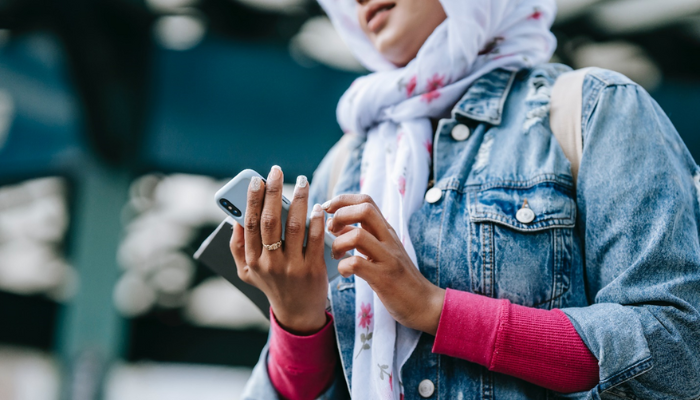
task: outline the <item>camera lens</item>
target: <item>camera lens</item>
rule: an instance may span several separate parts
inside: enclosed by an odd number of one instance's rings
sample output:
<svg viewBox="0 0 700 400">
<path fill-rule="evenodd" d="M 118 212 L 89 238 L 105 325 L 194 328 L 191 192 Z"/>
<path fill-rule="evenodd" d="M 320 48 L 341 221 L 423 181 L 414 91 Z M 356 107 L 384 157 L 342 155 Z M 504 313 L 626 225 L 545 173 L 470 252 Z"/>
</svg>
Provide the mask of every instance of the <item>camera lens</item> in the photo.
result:
<svg viewBox="0 0 700 400">
<path fill-rule="evenodd" d="M 225 199 L 220 199 L 219 201 L 222 206 L 231 214 L 235 217 L 239 217 L 242 215 L 241 211 L 227 200 Z"/>
</svg>

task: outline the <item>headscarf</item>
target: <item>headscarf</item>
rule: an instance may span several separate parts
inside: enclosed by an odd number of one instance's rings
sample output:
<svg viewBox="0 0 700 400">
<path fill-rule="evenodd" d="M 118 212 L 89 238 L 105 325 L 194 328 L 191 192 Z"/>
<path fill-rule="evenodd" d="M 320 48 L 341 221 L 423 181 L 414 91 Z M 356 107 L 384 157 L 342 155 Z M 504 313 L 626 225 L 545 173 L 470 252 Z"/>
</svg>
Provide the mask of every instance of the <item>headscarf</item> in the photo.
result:
<svg viewBox="0 0 700 400">
<path fill-rule="evenodd" d="M 337 119 L 343 131 L 366 136 L 366 144 L 362 159 L 360 184 L 361 192 L 370 195 L 399 236 L 414 265 L 418 265 L 408 228 L 409 217 L 421 207 L 428 184 L 433 134 L 430 119 L 445 116 L 476 79 L 498 68 L 520 70 L 548 61 L 555 50 L 556 40 L 550 31 L 556 12 L 555 0 L 440 0 L 448 18 L 426 39 L 415 58 L 404 67 L 398 68 L 384 58 L 375 48 L 361 29 L 357 17 L 356 0 L 318 0 L 329 16 L 336 29 L 361 63 L 373 73 L 357 79 L 342 97 L 337 108 Z M 403 387 L 399 372 L 418 343 L 420 332 L 405 327 L 394 320 L 367 282 L 355 275 L 356 317 L 351 389 L 353 399 L 398 400 L 403 397 Z"/>
</svg>

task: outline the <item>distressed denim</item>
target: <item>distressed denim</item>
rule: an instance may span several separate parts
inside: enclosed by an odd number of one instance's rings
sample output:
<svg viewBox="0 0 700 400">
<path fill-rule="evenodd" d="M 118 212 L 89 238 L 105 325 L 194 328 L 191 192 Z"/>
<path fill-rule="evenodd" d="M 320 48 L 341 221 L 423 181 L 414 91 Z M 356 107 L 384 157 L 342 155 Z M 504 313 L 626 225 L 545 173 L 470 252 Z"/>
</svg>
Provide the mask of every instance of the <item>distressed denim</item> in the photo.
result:
<svg viewBox="0 0 700 400">
<path fill-rule="evenodd" d="M 558 75 L 570 69 L 553 64 L 517 72 L 495 70 L 477 81 L 454 107 L 450 118 L 440 119 L 435 137 L 433 170 L 434 186 L 443 190 L 442 199 L 432 204 L 426 202 L 410 219 L 410 229 L 421 273 L 435 285 L 503 299 L 529 307 L 562 309 L 600 364 L 600 382 L 592 391 L 570 394 L 557 393 L 460 359 L 432 353 L 434 337 L 425 333 L 401 373 L 406 399 L 421 399 L 417 387 L 426 378 L 435 384 L 434 399 L 700 399 L 700 241 L 698 237 L 700 214 L 700 170 L 666 115 L 644 90 L 619 73 L 593 68 L 584 81 L 582 119 L 584 149 L 578 180 L 574 186 L 570 164 L 549 128 L 550 90 Z M 341 364 L 333 386 L 322 399 L 347 399 L 352 370 L 355 317 L 354 279 L 340 277 L 330 283 L 330 295 Z M 363 141 L 357 137 L 352 144 L 333 148 L 314 174 L 311 204 L 325 201 L 334 155 L 339 151 L 352 151 L 333 193 L 337 194 L 358 192 Z M 247 387 L 244 399 L 277 399 L 267 375 L 265 349 Z M 523 224 L 515 215 L 526 199 L 536 218 Z M 461 123 L 472 131 L 467 140 L 457 141 L 451 135 L 452 129 Z"/>
</svg>

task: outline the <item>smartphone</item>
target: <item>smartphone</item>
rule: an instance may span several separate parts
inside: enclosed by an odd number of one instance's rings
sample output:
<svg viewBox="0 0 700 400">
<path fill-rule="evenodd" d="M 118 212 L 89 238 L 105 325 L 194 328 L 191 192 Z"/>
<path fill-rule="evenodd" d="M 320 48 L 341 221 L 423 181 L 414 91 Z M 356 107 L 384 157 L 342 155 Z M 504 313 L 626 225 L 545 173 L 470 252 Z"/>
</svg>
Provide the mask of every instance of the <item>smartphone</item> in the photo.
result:
<svg viewBox="0 0 700 400">
<path fill-rule="evenodd" d="M 259 177 L 265 182 L 265 178 L 253 170 L 247 169 L 241 172 L 220 189 L 216 192 L 215 199 L 217 204 L 226 214 L 230 216 L 240 225 L 244 225 L 244 218 L 246 211 L 248 189 L 250 182 L 253 177 Z M 335 236 L 326 231 L 324 239 L 324 256 L 329 282 L 339 275 L 338 268 L 339 259 L 332 259 L 331 254 L 332 244 L 335 239 Z M 286 197 L 282 196 L 281 222 L 283 227 L 282 234 L 282 240 L 284 240 L 284 230 L 291 202 Z M 341 259 L 348 257 L 350 255 L 346 253 Z M 307 229 L 309 222 L 308 217 L 306 223 Z M 303 242 L 306 243 L 306 236 Z"/>
</svg>

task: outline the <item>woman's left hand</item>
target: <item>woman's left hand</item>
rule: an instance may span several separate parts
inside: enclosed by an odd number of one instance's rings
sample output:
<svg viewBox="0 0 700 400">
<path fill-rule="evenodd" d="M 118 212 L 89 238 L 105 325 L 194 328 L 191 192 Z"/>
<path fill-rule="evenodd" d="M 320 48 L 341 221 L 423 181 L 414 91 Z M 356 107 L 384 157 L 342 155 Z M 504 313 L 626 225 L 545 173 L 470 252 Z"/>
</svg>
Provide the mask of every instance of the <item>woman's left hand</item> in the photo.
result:
<svg viewBox="0 0 700 400">
<path fill-rule="evenodd" d="M 434 285 L 425 278 L 413 263 L 395 231 L 386 220 L 370 196 L 357 194 L 339 195 L 323 205 L 324 211 L 335 215 L 327 221 L 328 230 L 337 236 L 331 248 L 336 256 L 355 249 L 368 258 L 353 256 L 339 262 L 339 271 L 342 276 L 348 277 L 354 274 L 365 280 L 379 297 L 389 312 L 398 322 L 407 327 L 435 335 L 437 329 L 446 291 Z M 360 227 L 351 226 L 359 223 Z"/>
</svg>

